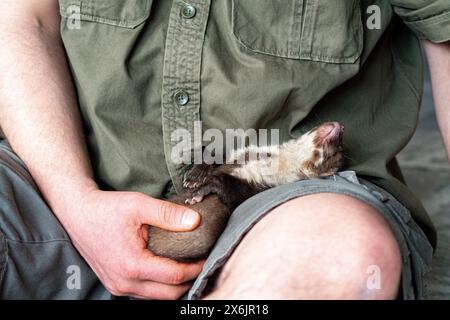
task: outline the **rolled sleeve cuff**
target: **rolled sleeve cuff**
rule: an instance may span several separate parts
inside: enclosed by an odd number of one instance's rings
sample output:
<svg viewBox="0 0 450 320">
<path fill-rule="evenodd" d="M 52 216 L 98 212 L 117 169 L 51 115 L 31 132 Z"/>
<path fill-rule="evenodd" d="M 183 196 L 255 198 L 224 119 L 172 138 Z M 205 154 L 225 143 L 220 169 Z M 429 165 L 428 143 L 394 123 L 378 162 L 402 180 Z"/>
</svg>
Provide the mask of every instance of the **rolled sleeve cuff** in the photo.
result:
<svg viewBox="0 0 450 320">
<path fill-rule="evenodd" d="M 450 40 L 450 11 L 446 11 L 438 15 L 433 16 L 425 19 L 413 21 L 404 21 L 406 25 L 414 31 L 419 37 L 423 39 L 427 39 L 433 42 L 440 43 L 445 42 Z"/>
</svg>

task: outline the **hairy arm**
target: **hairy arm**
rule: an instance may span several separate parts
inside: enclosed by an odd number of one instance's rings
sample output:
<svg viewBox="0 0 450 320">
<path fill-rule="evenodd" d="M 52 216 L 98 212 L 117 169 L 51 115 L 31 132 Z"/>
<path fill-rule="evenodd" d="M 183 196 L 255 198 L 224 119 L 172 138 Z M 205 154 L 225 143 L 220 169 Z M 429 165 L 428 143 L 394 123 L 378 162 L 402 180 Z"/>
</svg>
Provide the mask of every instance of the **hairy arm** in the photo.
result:
<svg viewBox="0 0 450 320">
<path fill-rule="evenodd" d="M 428 60 L 430 70 L 432 85 L 433 95 L 439 127 L 443 138 L 447 153 L 448 159 L 450 159 L 450 42 L 437 44 L 424 40 L 423 43 Z"/>
<path fill-rule="evenodd" d="M 64 193 L 96 188 L 84 143 L 77 103 L 59 35 L 59 23 L 56 1 L 4 1 L 0 3 L 0 122 L 3 130 L 13 148 L 27 165 L 32 175 L 51 207 L 63 209 Z M 65 210 L 57 210 L 62 216 Z M 31 5 L 26 2 L 36 3 Z"/>
<path fill-rule="evenodd" d="M 201 270 L 201 264 L 182 264 L 155 256 L 146 249 L 147 229 L 146 224 L 154 225 L 171 230 L 189 230 L 198 225 L 199 219 L 197 214 L 184 208 L 137 193 L 125 192 L 106 192 L 99 190 L 94 180 L 85 145 L 77 102 L 59 32 L 60 21 L 57 0 L 1 0 L 0 5 L 0 125 L 12 147 L 25 163 L 50 207 L 66 229 L 74 244 L 108 289 L 116 295 L 132 295 L 143 298 L 177 298 L 190 287 L 185 282 L 195 277 Z"/>
</svg>

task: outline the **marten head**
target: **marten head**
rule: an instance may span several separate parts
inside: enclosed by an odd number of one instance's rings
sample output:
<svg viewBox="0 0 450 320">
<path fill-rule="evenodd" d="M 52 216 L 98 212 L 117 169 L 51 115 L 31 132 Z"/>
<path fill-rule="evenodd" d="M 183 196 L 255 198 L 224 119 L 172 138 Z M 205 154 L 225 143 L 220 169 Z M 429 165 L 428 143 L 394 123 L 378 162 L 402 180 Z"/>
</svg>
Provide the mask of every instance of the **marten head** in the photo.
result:
<svg viewBox="0 0 450 320">
<path fill-rule="evenodd" d="M 328 176 L 333 175 L 343 167 L 342 138 L 344 127 L 340 124 L 336 122 L 327 122 L 307 132 L 298 138 L 290 140 L 278 146 L 268 148 L 258 147 L 249 147 L 235 152 L 231 160 L 238 162 L 240 164 L 222 165 L 218 170 L 223 173 L 231 175 L 255 186 L 270 187 L 277 186 L 282 184 L 291 183 L 301 180 Z M 238 161 L 250 159 L 256 154 L 260 155 L 266 153 L 266 155 L 258 158 L 258 160 L 252 160 L 246 161 L 242 164 Z"/>
<path fill-rule="evenodd" d="M 302 147 L 299 151 L 303 153 L 299 169 L 300 171 L 299 176 L 303 175 L 307 178 L 322 177 L 332 175 L 342 168 L 344 158 L 342 152 L 342 140 L 344 129 L 343 125 L 337 122 L 326 122 L 306 133 L 297 140 L 297 144 Z"/>
</svg>

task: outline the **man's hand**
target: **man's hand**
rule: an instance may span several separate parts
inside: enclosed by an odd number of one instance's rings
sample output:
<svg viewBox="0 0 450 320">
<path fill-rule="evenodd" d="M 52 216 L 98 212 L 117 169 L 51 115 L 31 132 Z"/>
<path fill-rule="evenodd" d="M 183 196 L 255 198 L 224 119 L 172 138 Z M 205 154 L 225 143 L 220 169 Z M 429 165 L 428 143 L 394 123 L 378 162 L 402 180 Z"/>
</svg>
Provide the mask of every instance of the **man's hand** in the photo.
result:
<svg viewBox="0 0 450 320">
<path fill-rule="evenodd" d="M 107 192 L 99 191 L 93 179 L 93 175 L 86 148 L 76 97 L 59 32 L 58 0 L 30 0 L 24 1 L 0 0 L 0 124 L 13 149 L 25 163 L 48 204 L 67 231 L 77 248 L 105 285 L 112 293 L 120 295 L 133 295 L 138 297 L 170 299 L 177 298 L 188 289 L 187 281 L 196 277 L 201 268 L 201 264 L 183 264 L 156 257 L 146 250 L 147 229 L 145 223 L 173 230 L 187 230 L 181 225 L 187 215 L 185 208 L 135 193 Z M 191 221 L 191 228 L 198 224 L 198 218 Z"/>
<path fill-rule="evenodd" d="M 120 296 L 129 295 L 140 298 L 165 299 L 177 299 L 191 287 L 187 282 L 195 278 L 201 270 L 202 262 L 194 264 L 180 263 L 164 258 L 155 256 L 147 249 L 148 229 L 147 224 L 175 231 L 188 231 L 197 226 L 200 220 L 199 215 L 195 212 L 169 202 L 161 201 L 139 193 L 127 192 L 105 192 L 94 189 L 79 196 L 75 199 L 79 206 L 67 208 L 72 214 L 66 215 L 65 226 L 74 244 L 106 287 L 112 294 Z"/>
</svg>

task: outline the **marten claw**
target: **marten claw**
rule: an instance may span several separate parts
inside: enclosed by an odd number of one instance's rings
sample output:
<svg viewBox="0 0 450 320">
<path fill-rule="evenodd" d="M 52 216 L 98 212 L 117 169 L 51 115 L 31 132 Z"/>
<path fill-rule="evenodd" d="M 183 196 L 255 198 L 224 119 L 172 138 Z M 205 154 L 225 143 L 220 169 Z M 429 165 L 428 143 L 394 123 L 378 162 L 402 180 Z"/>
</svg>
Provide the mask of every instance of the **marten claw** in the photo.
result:
<svg viewBox="0 0 450 320">
<path fill-rule="evenodd" d="M 204 185 L 213 168 L 211 165 L 201 164 L 200 165 L 196 165 L 189 170 L 189 171 L 185 173 L 183 181 L 183 187 L 189 189 L 196 189 Z"/>
<path fill-rule="evenodd" d="M 203 200 L 203 196 L 199 195 L 198 195 L 196 196 L 195 196 L 191 198 L 186 199 L 185 202 L 186 204 L 193 205 L 202 201 Z"/>
<path fill-rule="evenodd" d="M 186 188 L 192 188 L 191 185 L 191 183 L 186 181 L 183 182 L 183 187 Z"/>
<path fill-rule="evenodd" d="M 201 185 L 197 182 L 191 181 L 189 181 L 185 179 L 185 181 L 183 183 L 183 187 L 189 189 L 194 189 Z"/>
<path fill-rule="evenodd" d="M 185 179 L 183 183 L 183 187 L 188 189 L 192 189 L 197 188 L 198 184 L 197 182 L 192 181 Z"/>
</svg>

